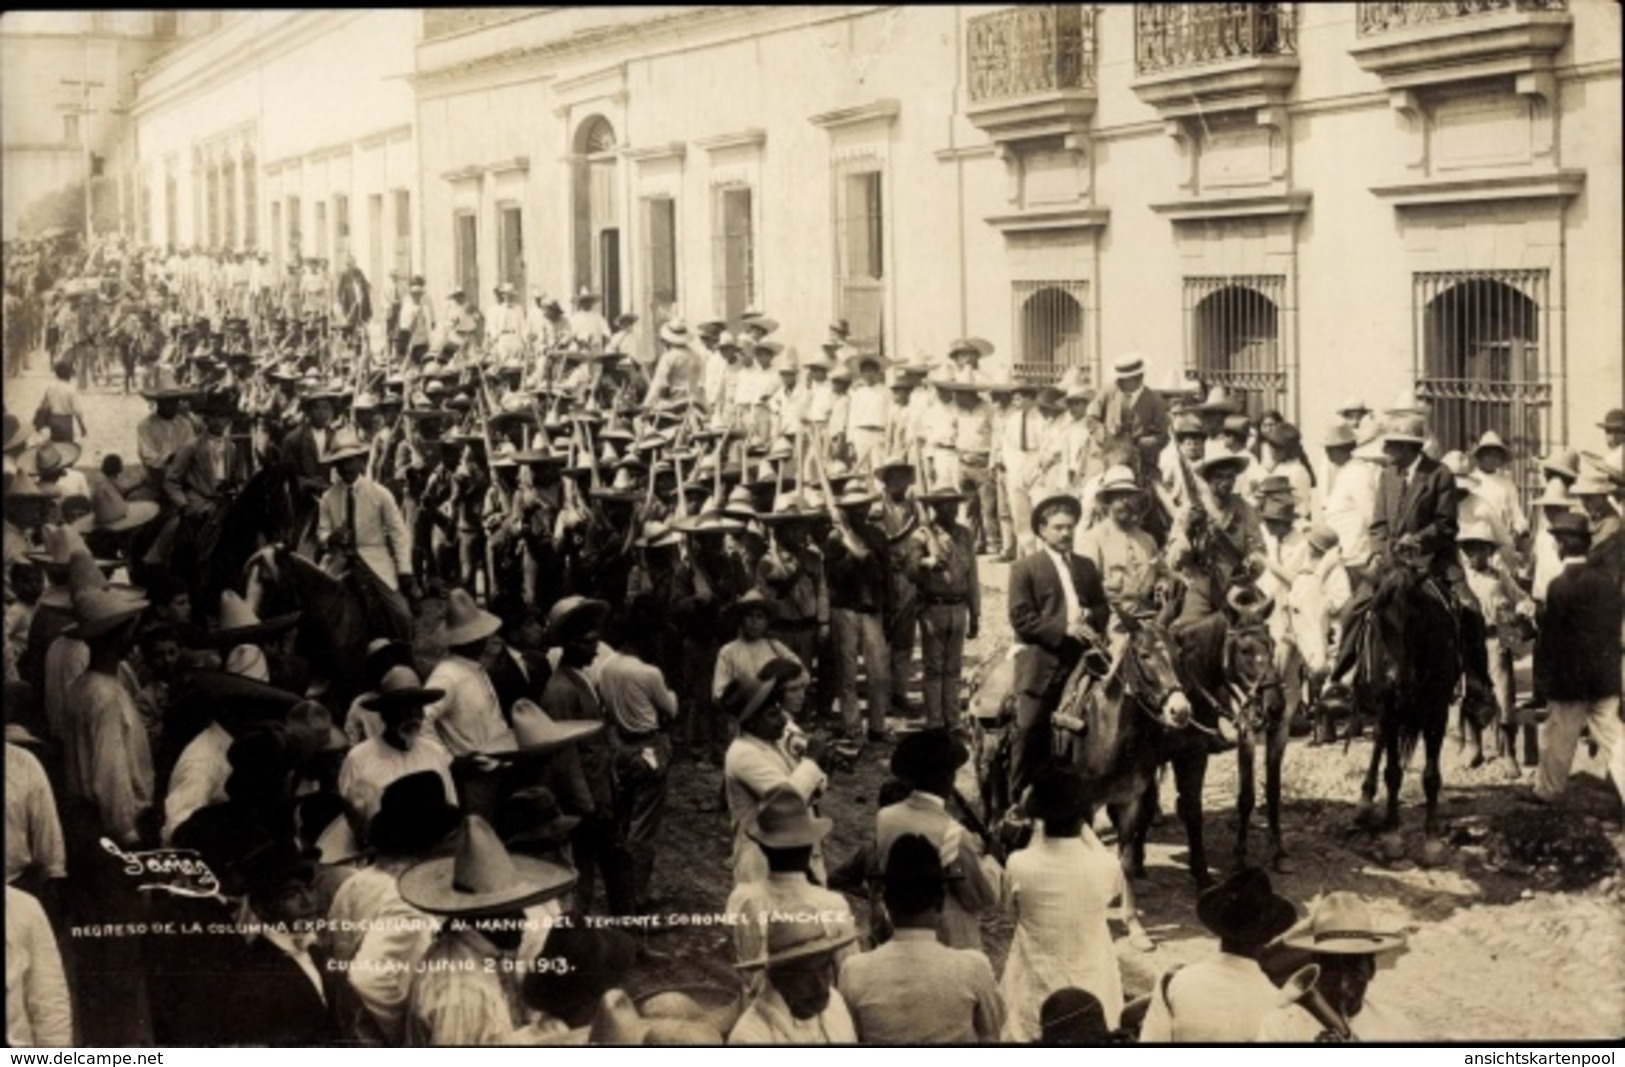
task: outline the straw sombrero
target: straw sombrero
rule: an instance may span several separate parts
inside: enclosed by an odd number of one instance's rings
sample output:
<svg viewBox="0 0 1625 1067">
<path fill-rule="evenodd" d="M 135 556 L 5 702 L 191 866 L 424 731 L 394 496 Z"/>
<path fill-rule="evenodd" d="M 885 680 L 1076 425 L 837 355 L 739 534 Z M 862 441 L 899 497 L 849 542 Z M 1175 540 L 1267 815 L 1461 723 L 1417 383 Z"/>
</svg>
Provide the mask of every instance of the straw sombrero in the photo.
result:
<svg viewBox="0 0 1625 1067">
<path fill-rule="evenodd" d="M 398 886 L 401 897 L 407 904 L 430 914 L 473 917 L 513 911 L 562 896 L 576 884 L 576 873 L 564 866 L 531 856 L 510 854 L 491 827 L 482 817 L 467 815 L 459 831 L 454 855 L 427 860 L 411 866 L 399 877 Z"/>
</svg>

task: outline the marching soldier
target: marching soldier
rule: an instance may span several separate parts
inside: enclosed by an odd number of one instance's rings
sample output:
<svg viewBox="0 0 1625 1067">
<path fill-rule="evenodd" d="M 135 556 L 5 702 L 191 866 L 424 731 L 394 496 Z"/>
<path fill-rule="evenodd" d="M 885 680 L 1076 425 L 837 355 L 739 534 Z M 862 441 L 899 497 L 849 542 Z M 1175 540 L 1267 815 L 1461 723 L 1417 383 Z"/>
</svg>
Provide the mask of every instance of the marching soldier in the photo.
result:
<svg viewBox="0 0 1625 1067">
<path fill-rule="evenodd" d="M 918 587 L 924 710 L 927 728 L 950 726 L 958 710 L 964 643 L 979 633 L 980 593 L 974 537 L 971 530 L 957 521 L 959 508 L 966 498 L 956 490 L 939 488 L 919 498 L 930 511 L 930 522 L 916 530 L 913 538 L 919 545 L 913 577 Z"/>
</svg>

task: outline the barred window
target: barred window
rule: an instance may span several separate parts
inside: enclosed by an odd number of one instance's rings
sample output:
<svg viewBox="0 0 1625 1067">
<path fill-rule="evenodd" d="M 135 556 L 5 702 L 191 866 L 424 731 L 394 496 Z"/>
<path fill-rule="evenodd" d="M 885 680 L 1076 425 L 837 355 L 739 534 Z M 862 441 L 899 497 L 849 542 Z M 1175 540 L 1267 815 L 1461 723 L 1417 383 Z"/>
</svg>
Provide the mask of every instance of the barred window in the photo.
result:
<svg viewBox="0 0 1625 1067">
<path fill-rule="evenodd" d="M 1510 472 L 1529 500 L 1540 487 L 1538 458 L 1545 450 L 1553 394 L 1546 349 L 1549 275 L 1546 270 L 1420 272 L 1413 275 L 1417 397 L 1430 405 L 1430 430 L 1443 449 L 1469 451 L 1482 434 L 1493 429 L 1511 448 Z"/>
<path fill-rule="evenodd" d="M 883 173 L 867 160 L 856 169 L 850 164 L 837 166 L 835 178 L 835 230 L 837 237 L 837 293 L 838 317 L 846 319 L 850 327 L 849 343 L 860 352 L 884 353 L 884 244 Z"/>
<path fill-rule="evenodd" d="M 1184 301 L 1186 369 L 1206 387 L 1221 385 L 1244 404 L 1247 413 L 1256 419 L 1266 410 L 1288 411 L 1288 385 L 1279 315 L 1286 289 L 1285 276 L 1225 276 L 1187 277 L 1184 281 Z"/>
<path fill-rule="evenodd" d="M 718 187 L 713 211 L 714 285 L 715 307 L 724 315 L 732 329 L 737 329 L 743 312 L 752 306 L 755 299 L 755 256 L 753 222 L 753 191 L 748 185 Z"/>
<path fill-rule="evenodd" d="M 1066 368 L 1081 367 L 1086 381 L 1094 378 L 1087 360 L 1084 326 L 1087 286 L 1083 281 L 1024 281 L 1014 283 L 1012 293 L 1014 353 L 1013 369 L 1018 380 L 1045 383 L 1054 382 Z"/>
<path fill-rule="evenodd" d="M 647 324 L 642 333 L 646 353 L 654 355 L 659 328 L 670 318 L 678 296 L 677 263 L 677 227 L 675 199 L 669 196 L 652 196 L 644 199 L 644 236 L 643 259 L 645 267 L 645 289 L 648 295 Z"/>
</svg>

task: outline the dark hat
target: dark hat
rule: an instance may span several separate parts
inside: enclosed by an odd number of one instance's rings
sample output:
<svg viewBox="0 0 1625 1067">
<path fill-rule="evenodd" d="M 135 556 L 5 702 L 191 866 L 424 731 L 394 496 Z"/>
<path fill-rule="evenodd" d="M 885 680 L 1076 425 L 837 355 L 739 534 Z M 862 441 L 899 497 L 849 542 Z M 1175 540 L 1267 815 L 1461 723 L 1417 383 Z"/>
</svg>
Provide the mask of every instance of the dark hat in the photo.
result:
<svg viewBox="0 0 1625 1067">
<path fill-rule="evenodd" d="M 575 639 L 580 635 L 602 627 L 611 612 L 610 605 L 604 601 L 578 596 L 570 596 L 557 601 L 549 612 L 543 639 L 544 645 L 553 646 Z"/>
<path fill-rule="evenodd" d="M 833 828 L 833 820 L 813 815 L 804 797 L 788 784 L 771 789 L 764 795 L 755 817 L 746 828 L 747 835 L 766 848 L 791 848 L 812 846 L 826 838 Z"/>
<path fill-rule="evenodd" d="M 403 776 L 390 783 L 383 791 L 378 809 L 367 829 L 368 843 L 384 856 L 422 857 L 432 851 L 461 824 L 460 810 L 447 800 L 445 783 L 440 774 L 431 769 Z"/>
<path fill-rule="evenodd" d="M 1085 791 L 1085 783 L 1081 775 L 1069 768 L 1057 768 L 1043 775 L 1033 783 L 1023 805 L 1026 814 L 1033 818 L 1061 821 L 1086 816 L 1088 809 Z"/>
<path fill-rule="evenodd" d="M 735 680 L 723 694 L 722 702 L 738 725 L 743 726 L 764 709 L 786 684 L 801 677 L 804 673 L 800 664 L 791 659 L 777 658 L 764 665 L 754 680 Z"/>
<path fill-rule="evenodd" d="M 1048 517 L 1049 513 L 1055 510 L 1064 510 L 1076 521 L 1082 518 L 1082 506 L 1078 498 L 1069 494 L 1061 493 L 1051 495 L 1037 502 L 1033 508 L 1031 520 L 1031 527 L 1034 533 L 1038 533 L 1044 520 Z"/>
<path fill-rule="evenodd" d="M 917 787 L 923 782 L 946 773 L 950 774 L 966 763 L 969 757 L 969 749 L 945 728 L 931 728 L 905 737 L 898 743 L 890 762 L 891 774 Z"/>
<path fill-rule="evenodd" d="M 1562 535 L 1583 536 L 1589 539 L 1591 531 L 1587 518 L 1577 512 L 1567 512 L 1554 515 L 1548 520 L 1548 528 L 1553 536 Z"/>
<path fill-rule="evenodd" d="M 1290 901 L 1274 893 L 1268 875 L 1260 868 L 1245 868 L 1201 894 L 1197 903 L 1197 918 L 1219 938 L 1245 945 L 1262 945 L 1285 933 L 1297 922 L 1296 909 Z"/>
<path fill-rule="evenodd" d="M 1260 519 L 1267 521 L 1295 522 L 1297 518 L 1296 506 L 1293 500 L 1273 497 L 1264 502 L 1260 510 Z"/>
<path fill-rule="evenodd" d="M 1103 1006 L 1095 995 L 1079 987 L 1069 986 L 1052 991 L 1040 1005 L 1039 1020 L 1041 1033 L 1040 1044 L 1047 1046 L 1068 1046 L 1080 1044 L 1098 1044 L 1114 1036 L 1107 1022 Z"/>
<path fill-rule="evenodd" d="M 568 1018 L 578 1015 L 589 1005 L 596 1004 L 605 993 L 622 986 L 638 957 L 638 943 L 631 935 L 613 927 L 590 928 L 571 924 L 550 929 L 545 943 L 546 955 L 552 966 L 529 969 L 522 980 L 522 994 L 526 1005 L 558 1018 Z"/>
<path fill-rule="evenodd" d="M 580 821 L 580 817 L 564 814 L 553 791 L 545 786 L 537 785 L 518 790 L 502 802 L 497 812 L 497 825 L 506 845 L 519 852 L 529 852 L 539 848 L 553 850 L 563 845 Z"/>
</svg>

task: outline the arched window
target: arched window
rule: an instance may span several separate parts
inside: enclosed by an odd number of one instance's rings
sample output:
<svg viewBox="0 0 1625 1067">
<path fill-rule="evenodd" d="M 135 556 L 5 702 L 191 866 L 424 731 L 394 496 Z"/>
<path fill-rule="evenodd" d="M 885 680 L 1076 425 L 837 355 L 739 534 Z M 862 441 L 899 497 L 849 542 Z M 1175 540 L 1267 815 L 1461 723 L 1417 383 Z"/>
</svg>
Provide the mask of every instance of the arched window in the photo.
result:
<svg viewBox="0 0 1625 1067">
<path fill-rule="evenodd" d="M 1482 434 L 1493 429 L 1511 448 L 1514 475 L 1525 489 L 1538 487 L 1538 467 L 1532 460 L 1544 451 L 1543 418 L 1551 403 L 1551 388 L 1543 369 L 1541 320 L 1546 301 L 1546 271 L 1513 271 L 1505 272 L 1441 272 L 1416 275 L 1416 306 L 1421 310 L 1418 397 L 1430 403 L 1430 429 L 1444 450 L 1469 450 Z"/>
<path fill-rule="evenodd" d="M 578 290 L 583 287 L 600 294 L 602 315 L 611 320 L 622 311 L 620 275 L 620 237 L 617 140 L 613 127 L 604 117 L 595 115 L 585 120 L 578 129 L 574 140 L 575 156 L 573 202 L 575 279 Z"/>
<path fill-rule="evenodd" d="M 1018 378 L 1029 381 L 1052 382 L 1068 367 L 1083 367 L 1088 372 L 1084 332 L 1084 304 L 1085 284 L 1081 282 L 1016 282 L 1014 287 L 1015 309 L 1014 335 L 1017 345 L 1013 366 Z"/>
<path fill-rule="evenodd" d="M 1256 418 L 1268 409 L 1285 409 L 1286 375 L 1282 367 L 1279 306 L 1286 279 L 1276 276 L 1186 278 L 1187 366 L 1206 386 L 1221 385 L 1244 401 L 1248 414 Z"/>
</svg>

